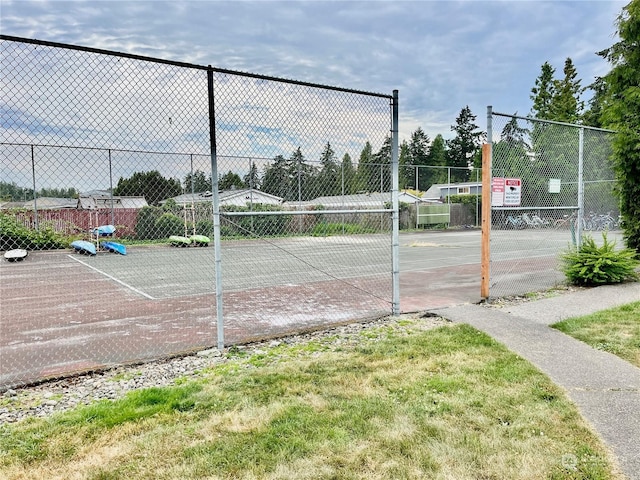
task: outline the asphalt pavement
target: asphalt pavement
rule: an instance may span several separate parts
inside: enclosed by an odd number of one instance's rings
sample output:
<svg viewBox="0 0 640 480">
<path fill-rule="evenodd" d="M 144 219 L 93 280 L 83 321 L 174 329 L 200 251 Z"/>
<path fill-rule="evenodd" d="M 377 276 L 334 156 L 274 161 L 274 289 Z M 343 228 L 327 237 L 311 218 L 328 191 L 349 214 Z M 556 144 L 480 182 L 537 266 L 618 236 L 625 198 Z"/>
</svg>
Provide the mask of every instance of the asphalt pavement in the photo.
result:
<svg viewBox="0 0 640 480">
<path fill-rule="evenodd" d="M 533 364 L 552 379 L 558 385 L 564 388 L 581 413 L 610 449 L 615 457 L 620 468 L 629 480 L 640 480 L 640 369 L 612 354 L 595 349 L 548 326 L 567 318 L 580 316 L 640 300 L 640 282 L 604 286 L 560 294 L 556 296 L 500 308 L 489 307 L 478 304 L 465 304 L 432 311 L 454 322 L 466 323 L 490 335 Z M 582 461 L 576 457 L 564 461 Z"/>
</svg>

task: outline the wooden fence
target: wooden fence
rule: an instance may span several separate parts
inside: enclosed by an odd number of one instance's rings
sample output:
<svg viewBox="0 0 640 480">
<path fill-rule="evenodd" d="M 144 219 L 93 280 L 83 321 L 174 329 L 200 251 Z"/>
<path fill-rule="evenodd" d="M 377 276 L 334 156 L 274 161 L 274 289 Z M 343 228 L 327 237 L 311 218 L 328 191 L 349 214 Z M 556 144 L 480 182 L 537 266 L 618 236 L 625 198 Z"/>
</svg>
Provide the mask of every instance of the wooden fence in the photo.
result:
<svg viewBox="0 0 640 480">
<path fill-rule="evenodd" d="M 83 210 L 73 209 L 45 209 L 36 211 L 32 210 L 22 210 L 10 211 L 21 224 L 30 229 L 49 227 L 58 232 L 70 235 L 84 233 L 98 226 L 110 224 L 116 226 L 116 237 L 130 237 L 134 235 L 139 209 L 127 208 L 116 209 Z"/>
</svg>

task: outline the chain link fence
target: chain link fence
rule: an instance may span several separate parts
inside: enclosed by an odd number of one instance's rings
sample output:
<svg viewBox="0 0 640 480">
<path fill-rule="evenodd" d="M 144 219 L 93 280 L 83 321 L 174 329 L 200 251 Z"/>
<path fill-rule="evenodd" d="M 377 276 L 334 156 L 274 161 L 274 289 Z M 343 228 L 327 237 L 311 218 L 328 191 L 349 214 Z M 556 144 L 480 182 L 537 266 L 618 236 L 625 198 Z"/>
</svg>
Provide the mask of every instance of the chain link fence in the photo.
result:
<svg viewBox="0 0 640 480">
<path fill-rule="evenodd" d="M 560 255 L 570 247 L 579 245 L 584 234 L 592 235 L 595 241 L 602 238 L 599 231 L 608 232 L 610 239 L 618 237 L 619 223 L 618 202 L 614 193 L 615 179 L 610 160 L 612 149 L 612 132 L 593 128 L 503 114 L 489 111 L 489 130 L 493 132 L 492 159 L 491 211 L 492 215 L 490 244 L 491 258 L 490 288 L 491 296 L 518 294 L 544 289 L 565 282 L 560 267 Z"/>
<path fill-rule="evenodd" d="M 396 269 L 397 247 L 397 168 L 397 97 L 343 89 L 93 49 L 0 36 L 2 115 L 0 151 L 0 248 L 8 261 L 1 262 L 1 388 L 124 363 L 138 362 L 292 333 L 392 313 L 398 301 Z"/>
</svg>

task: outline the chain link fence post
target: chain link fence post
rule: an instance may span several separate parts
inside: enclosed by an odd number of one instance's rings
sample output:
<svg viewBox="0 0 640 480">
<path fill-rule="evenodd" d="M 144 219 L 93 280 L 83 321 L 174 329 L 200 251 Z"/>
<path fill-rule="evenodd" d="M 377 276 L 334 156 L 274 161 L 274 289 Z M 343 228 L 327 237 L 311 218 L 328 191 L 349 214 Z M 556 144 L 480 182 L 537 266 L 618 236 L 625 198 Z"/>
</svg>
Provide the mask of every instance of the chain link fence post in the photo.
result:
<svg viewBox="0 0 640 480">
<path fill-rule="evenodd" d="M 398 115 L 399 109 L 398 90 L 393 90 L 392 120 L 392 126 L 391 131 L 392 139 L 391 158 L 392 178 L 391 182 L 392 196 L 392 272 L 393 277 L 392 282 L 392 311 L 393 315 L 400 315 L 400 292 L 399 281 L 400 271 L 399 248 L 399 212 L 398 187 L 399 181 L 398 158 L 398 144 L 399 124 Z"/>
</svg>

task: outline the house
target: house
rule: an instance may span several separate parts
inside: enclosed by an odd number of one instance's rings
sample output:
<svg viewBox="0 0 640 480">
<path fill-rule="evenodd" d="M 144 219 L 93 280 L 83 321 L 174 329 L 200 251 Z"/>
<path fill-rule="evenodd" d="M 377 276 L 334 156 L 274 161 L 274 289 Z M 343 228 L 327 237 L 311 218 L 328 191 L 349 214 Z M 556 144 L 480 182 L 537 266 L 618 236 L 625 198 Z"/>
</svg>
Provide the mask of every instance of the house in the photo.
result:
<svg viewBox="0 0 640 480">
<path fill-rule="evenodd" d="M 238 206 L 245 207 L 251 204 L 282 205 L 283 198 L 255 189 L 242 189 L 219 191 L 219 200 L 221 206 Z M 212 194 L 209 190 L 205 192 L 189 193 L 180 195 L 172 198 L 178 206 L 189 206 L 202 203 L 212 203 Z M 159 203 L 163 204 L 168 201 L 165 200 Z"/>
<path fill-rule="evenodd" d="M 460 182 L 462 183 L 438 184 L 434 184 L 423 194 L 422 199 L 427 201 L 431 201 L 435 200 L 442 201 L 451 195 L 481 194 L 482 190 L 482 182 Z"/>
</svg>

